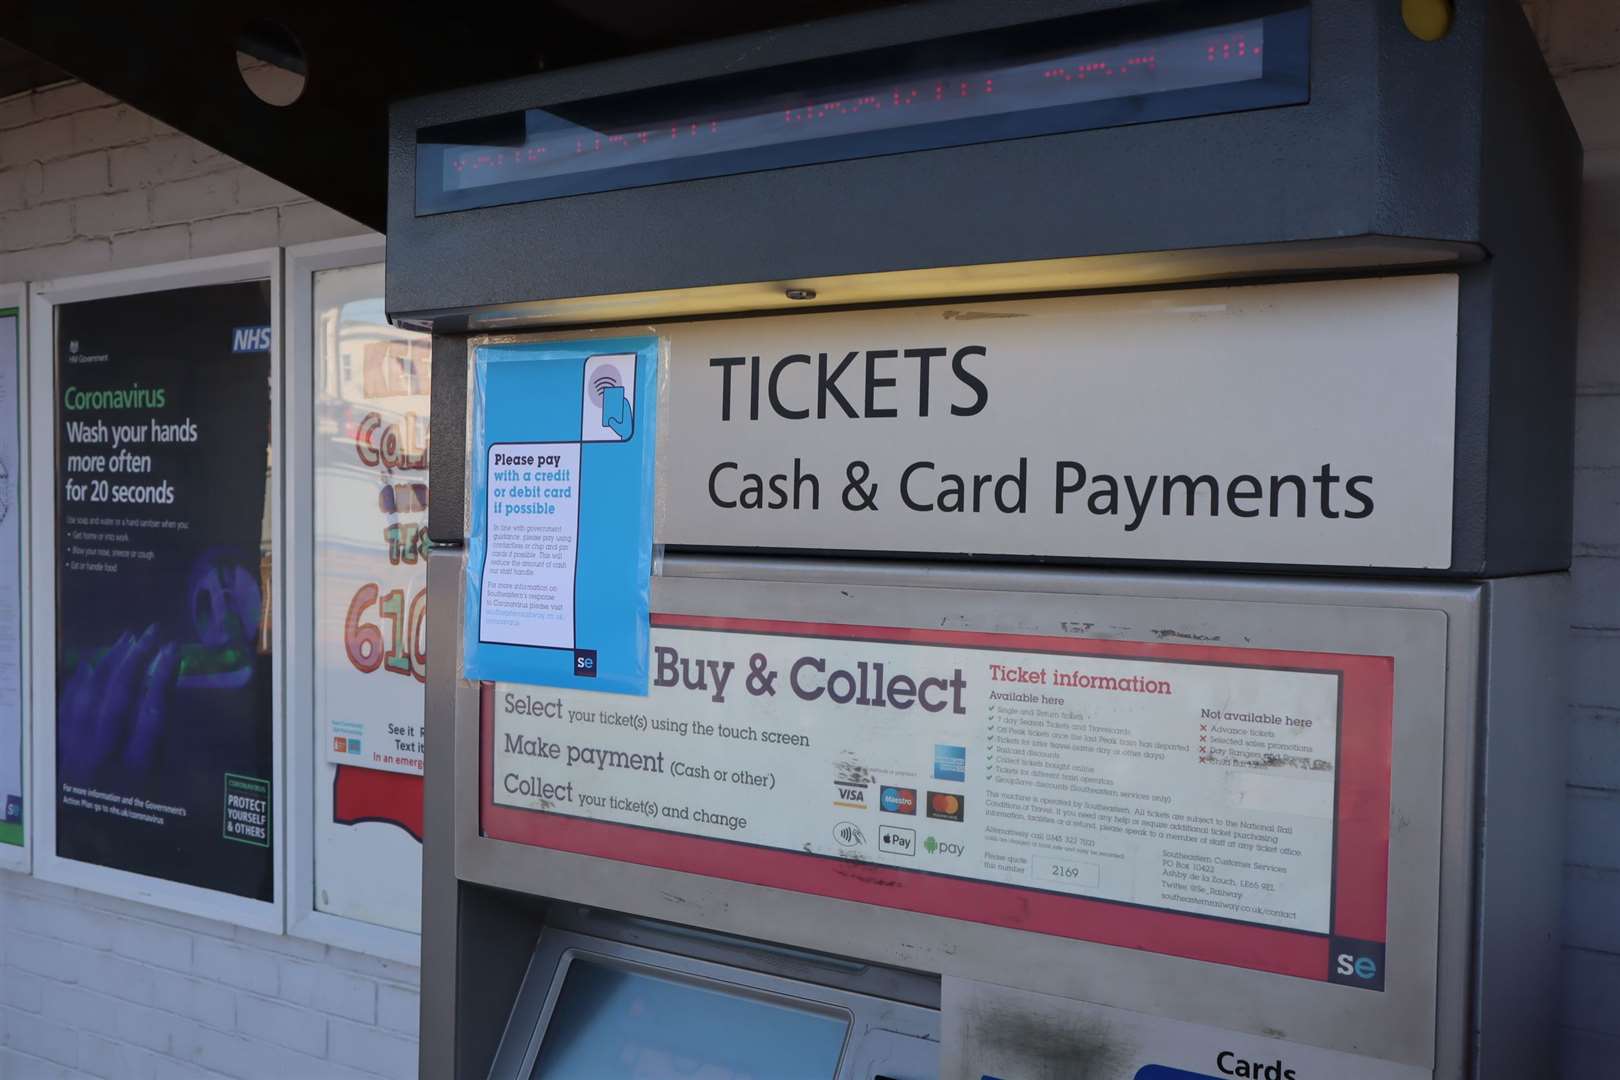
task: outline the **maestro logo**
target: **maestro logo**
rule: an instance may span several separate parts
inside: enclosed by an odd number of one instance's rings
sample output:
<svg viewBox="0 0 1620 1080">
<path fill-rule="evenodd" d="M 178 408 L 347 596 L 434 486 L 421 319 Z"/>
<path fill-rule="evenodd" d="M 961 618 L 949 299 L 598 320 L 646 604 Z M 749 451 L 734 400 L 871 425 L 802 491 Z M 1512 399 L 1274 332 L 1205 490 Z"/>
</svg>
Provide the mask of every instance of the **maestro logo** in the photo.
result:
<svg viewBox="0 0 1620 1080">
<path fill-rule="evenodd" d="M 927 817 L 932 819 L 959 822 L 963 821 L 965 809 L 964 796 L 954 793 L 929 791 L 927 798 Z"/>
<path fill-rule="evenodd" d="M 911 815 L 916 814 L 917 794 L 916 789 L 887 786 L 883 786 L 880 793 L 880 809 L 885 812 L 898 814 Z"/>
</svg>

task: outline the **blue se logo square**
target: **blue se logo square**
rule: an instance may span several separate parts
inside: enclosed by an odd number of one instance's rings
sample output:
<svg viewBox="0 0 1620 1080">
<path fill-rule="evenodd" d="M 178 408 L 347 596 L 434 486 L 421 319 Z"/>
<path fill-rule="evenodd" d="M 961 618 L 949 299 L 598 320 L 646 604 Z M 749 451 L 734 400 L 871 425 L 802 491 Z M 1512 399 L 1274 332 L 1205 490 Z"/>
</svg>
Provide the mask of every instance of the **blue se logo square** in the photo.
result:
<svg viewBox="0 0 1620 1080">
<path fill-rule="evenodd" d="M 574 676 L 579 677 L 596 677 L 598 669 L 597 660 L 597 651 L 592 649 L 575 649 L 574 654 Z"/>
<path fill-rule="evenodd" d="M 1380 991 L 1384 990 L 1385 943 L 1334 936 L 1330 938 L 1329 981 L 1339 984 Z"/>
</svg>

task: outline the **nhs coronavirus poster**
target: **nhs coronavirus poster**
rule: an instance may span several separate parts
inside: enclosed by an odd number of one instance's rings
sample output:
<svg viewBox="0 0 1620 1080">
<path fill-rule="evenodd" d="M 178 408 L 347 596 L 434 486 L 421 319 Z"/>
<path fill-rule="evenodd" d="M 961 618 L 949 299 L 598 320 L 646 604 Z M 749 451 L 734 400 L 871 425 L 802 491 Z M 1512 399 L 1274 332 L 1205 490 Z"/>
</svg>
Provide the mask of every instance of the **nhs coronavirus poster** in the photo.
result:
<svg viewBox="0 0 1620 1080">
<path fill-rule="evenodd" d="M 653 524 L 653 483 L 658 356 L 656 337 L 574 341 L 520 341 L 476 346 L 473 414 L 472 523 L 469 540 L 464 674 L 470 679 L 503 679 L 643 694 L 647 685 L 648 598 Z"/>
<path fill-rule="evenodd" d="M 274 736 L 270 434 L 272 354 L 270 282 L 252 280 L 58 305 L 55 370 L 56 692 L 55 777 L 56 856 L 262 901 L 274 900 Z"/>
</svg>

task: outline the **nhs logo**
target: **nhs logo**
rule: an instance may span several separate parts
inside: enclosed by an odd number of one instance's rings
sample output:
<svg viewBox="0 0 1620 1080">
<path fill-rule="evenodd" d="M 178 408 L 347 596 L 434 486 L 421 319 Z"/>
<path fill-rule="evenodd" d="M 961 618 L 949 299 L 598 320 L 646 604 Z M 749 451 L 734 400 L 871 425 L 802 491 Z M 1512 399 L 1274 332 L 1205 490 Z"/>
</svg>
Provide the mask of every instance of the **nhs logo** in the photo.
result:
<svg viewBox="0 0 1620 1080">
<path fill-rule="evenodd" d="M 271 326 L 237 327 L 233 331 L 231 352 L 236 354 L 269 351 L 271 344 Z"/>
</svg>

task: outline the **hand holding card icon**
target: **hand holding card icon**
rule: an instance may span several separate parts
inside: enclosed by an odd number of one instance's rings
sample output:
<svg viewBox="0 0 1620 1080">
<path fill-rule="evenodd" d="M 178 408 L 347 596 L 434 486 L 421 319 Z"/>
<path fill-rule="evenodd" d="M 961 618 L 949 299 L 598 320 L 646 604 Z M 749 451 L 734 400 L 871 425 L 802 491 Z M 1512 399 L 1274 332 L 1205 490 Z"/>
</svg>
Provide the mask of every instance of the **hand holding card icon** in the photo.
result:
<svg viewBox="0 0 1620 1080">
<path fill-rule="evenodd" d="M 613 432 L 622 440 L 629 440 L 633 430 L 633 411 L 622 386 L 609 386 L 602 391 L 602 424 Z"/>
</svg>

